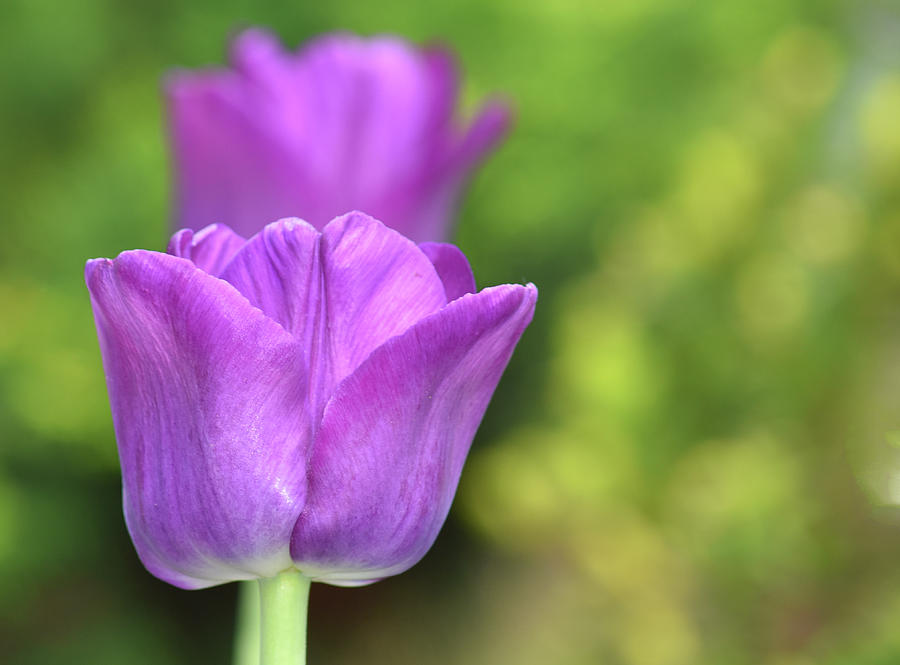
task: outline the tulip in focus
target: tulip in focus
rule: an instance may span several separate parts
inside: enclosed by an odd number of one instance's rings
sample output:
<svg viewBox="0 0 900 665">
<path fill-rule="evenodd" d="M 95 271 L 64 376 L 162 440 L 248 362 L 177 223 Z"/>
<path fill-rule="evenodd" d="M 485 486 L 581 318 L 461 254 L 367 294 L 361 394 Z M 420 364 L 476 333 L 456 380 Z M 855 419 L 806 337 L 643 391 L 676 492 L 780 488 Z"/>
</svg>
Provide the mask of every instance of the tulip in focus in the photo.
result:
<svg viewBox="0 0 900 665">
<path fill-rule="evenodd" d="M 247 237 L 260 230 L 262 221 L 300 214 L 318 229 L 345 210 L 363 209 L 416 242 L 446 239 L 460 193 L 474 168 L 495 148 L 507 131 L 509 112 L 502 103 L 488 103 L 467 128 L 460 127 L 455 117 L 458 76 L 452 55 L 441 49 L 418 49 L 398 38 L 382 37 L 367 39 L 347 34 L 332 34 L 315 39 L 294 53 L 285 51 L 273 36 L 256 28 L 238 35 L 231 47 L 231 69 L 175 73 L 167 80 L 166 91 L 176 183 L 176 225 L 197 230 L 213 223 L 224 223 Z"/>
<path fill-rule="evenodd" d="M 327 224 L 321 232 L 304 221 L 287 219 L 269 225 L 247 241 L 223 224 L 174 234 L 167 254 L 137 250 L 87 262 L 86 273 L 105 369 L 122 470 L 125 520 L 140 558 L 150 573 L 181 588 L 200 588 L 240 579 L 271 578 L 293 567 L 312 580 L 348 586 L 363 584 L 407 570 L 429 550 L 448 512 L 472 438 L 517 341 L 532 318 L 537 292 L 533 285 L 502 285 L 477 292 L 467 260 L 455 246 L 427 242 L 419 246 L 365 214 L 350 213 Z"/>
</svg>

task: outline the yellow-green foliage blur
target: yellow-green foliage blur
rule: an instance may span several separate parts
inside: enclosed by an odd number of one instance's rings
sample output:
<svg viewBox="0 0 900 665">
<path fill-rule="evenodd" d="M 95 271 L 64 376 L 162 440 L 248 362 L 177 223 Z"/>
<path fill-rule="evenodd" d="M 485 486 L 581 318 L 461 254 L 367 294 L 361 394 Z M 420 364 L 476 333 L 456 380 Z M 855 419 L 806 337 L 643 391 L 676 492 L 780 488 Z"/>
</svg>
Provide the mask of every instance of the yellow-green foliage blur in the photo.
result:
<svg viewBox="0 0 900 665">
<path fill-rule="evenodd" d="M 170 588 L 141 569 L 122 522 L 117 457 L 100 361 L 82 270 L 85 259 L 136 247 L 162 248 L 168 232 L 169 172 L 158 82 L 170 67 L 220 64 L 229 34 L 245 24 L 268 25 L 292 46 L 322 31 L 392 32 L 420 42 L 437 39 L 455 47 L 463 64 L 466 108 L 496 90 L 515 101 L 518 121 L 508 142 L 477 176 L 461 211 L 456 240 L 470 257 L 480 284 L 533 280 L 542 291 L 538 311 L 496 395 L 470 456 L 449 522 L 431 553 L 411 572 L 364 589 L 340 590 L 317 585 L 311 597 L 310 662 L 323 664 L 656 665 L 889 665 L 900 659 L 900 422 L 900 4 L 822 0 L 468 0 L 453 3 L 359 2 L 330 3 L 8 0 L 0 4 L 0 652 L 4 663 L 88 665 L 228 663 L 236 595 L 233 585 L 191 593 Z"/>
</svg>

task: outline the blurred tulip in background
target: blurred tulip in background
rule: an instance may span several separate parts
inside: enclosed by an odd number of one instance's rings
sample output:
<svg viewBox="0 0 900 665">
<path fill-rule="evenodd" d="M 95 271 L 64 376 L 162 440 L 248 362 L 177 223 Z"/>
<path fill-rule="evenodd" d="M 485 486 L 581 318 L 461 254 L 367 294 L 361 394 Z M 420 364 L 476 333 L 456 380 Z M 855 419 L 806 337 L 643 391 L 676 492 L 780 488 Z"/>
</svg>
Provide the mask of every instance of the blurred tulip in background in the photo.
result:
<svg viewBox="0 0 900 665">
<path fill-rule="evenodd" d="M 505 135 L 510 113 L 500 102 L 490 102 L 467 127 L 457 118 L 458 76 L 453 54 L 442 48 L 419 49 L 398 37 L 363 38 L 345 33 L 317 37 L 294 53 L 284 50 L 273 35 L 255 28 L 236 36 L 231 46 L 231 70 L 173 72 L 166 84 L 176 190 L 175 226 L 198 229 L 213 223 L 223 223 L 248 236 L 259 230 L 262 224 L 296 215 L 320 228 L 335 216 L 356 209 L 371 214 L 415 241 L 447 239 L 454 220 L 461 191 L 474 169 Z"/>
</svg>

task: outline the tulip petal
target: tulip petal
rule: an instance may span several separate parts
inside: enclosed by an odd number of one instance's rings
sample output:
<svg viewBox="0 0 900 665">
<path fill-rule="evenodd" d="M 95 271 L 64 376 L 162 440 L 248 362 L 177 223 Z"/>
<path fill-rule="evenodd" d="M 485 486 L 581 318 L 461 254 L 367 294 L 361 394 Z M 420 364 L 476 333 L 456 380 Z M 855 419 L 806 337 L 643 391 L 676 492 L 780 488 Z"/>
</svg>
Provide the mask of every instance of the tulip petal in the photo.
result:
<svg viewBox="0 0 900 665">
<path fill-rule="evenodd" d="M 321 307 L 322 294 L 319 232 L 305 221 L 297 219 L 285 219 L 267 225 L 238 251 L 223 271 L 221 277 L 238 289 L 250 302 L 306 344 L 315 345 L 323 325 Z"/>
<path fill-rule="evenodd" d="M 291 69 L 289 65 L 289 55 L 285 52 L 276 36 L 268 31 L 258 28 L 248 28 L 234 37 L 229 49 L 229 58 L 231 65 L 247 79 L 253 81 L 258 88 L 264 88 L 267 93 L 276 93 L 283 88 L 285 83 L 290 84 Z"/>
<path fill-rule="evenodd" d="M 455 56 L 451 50 L 440 46 L 426 48 L 422 53 L 423 66 L 427 69 L 428 86 L 430 94 L 430 105 L 427 124 L 424 130 L 435 138 L 442 137 L 442 143 L 446 141 L 446 133 L 452 125 L 455 108 L 459 92 L 459 75 Z"/>
<path fill-rule="evenodd" d="M 452 158 L 453 169 L 462 178 L 491 152 L 495 149 L 507 134 L 512 121 L 512 116 L 509 106 L 503 102 L 496 99 L 487 103 L 481 110 L 471 124 L 457 146 L 457 150 Z"/>
<path fill-rule="evenodd" d="M 268 225 L 238 252 L 223 272 L 222 277 L 237 288 L 250 302 L 293 334 L 308 350 L 312 381 L 311 396 L 317 410 L 323 408 L 335 385 L 358 366 L 376 347 L 447 304 L 444 288 L 429 258 L 411 242 L 379 222 L 362 213 L 351 213 L 330 222 L 321 234 L 302 220 L 284 220 Z"/>
<path fill-rule="evenodd" d="M 348 375 L 378 347 L 390 338 L 402 333 L 419 320 L 441 309 L 447 303 L 443 285 L 428 257 L 412 242 L 365 214 L 355 212 L 333 220 L 322 232 L 324 282 L 327 301 L 329 334 L 337 382 Z"/>
<path fill-rule="evenodd" d="M 315 39 L 297 54 L 298 82 L 311 113 L 302 151 L 309 171 L 320 177 L 320 189 L 327 193 L 313 220 L 317 225 L 348 210 L 363 210 L 415 241 L 443 237 L 446 219 L 453 206 L 446 206 L 440 191 L 450 136 L 447 119 L 452 113 L 452 105 L 447 109 L 448 62 L 430 54 L 423 55 L 408 43 L 388 36 L 365 40 L 349 34 L 334 34 Z M 436 205 L 435 215 L 422 213 L 425 208 Z M 439 206 L 434 197 L 442 198 Z"/>
<path fill-rule="evenodd" d="M 432 126 L 435 110 L 428 63 L 418 51 L 402 40 L 387 37 L 365 40 L 348 34 L 327 35 L 310 43 L 298 56 L 296 63 L 302 94 L 316 114 L 310 117 L 316 124 L 306 128 L 305 137 L 311 171 L 320 175 L 333 193 L 333 209 L 320 211 L 331 217 L 355 208 L 363 209 L 378 217 L 387 210 L 384 195 L 427 167 L 428 150 L 443 133 Z"/>
<path fill-rule="evenodd" d="M 126 522 L 142 562 L 157 577 L 185 588 L 199 588 L 237 579 L 273 575 L 291 564 L 286 543 L 306 498 L 306 466 L 311 424 L 306 402 L 308 379 L 303 349 L 287 331 L 256 309 L 231 285 L 206 273 L 184 259 L 154 252 L 130 251 L 113 260 L 99 259 L 87 263 L 86 272 L 104 363 L 123 476 L 123 497 Z"/>
<path fill-rule="evenodd" d="M 461 250 L 454 245 L 443 243 L 426 242 L 419 245 L 420 249 L 429 257 L 444 285 L 447 301 L 450 302 L 468 293 L 476 293 L 476 285 L 473 272 L 467 259 Z"/>
<path fill-rule="evenodd" d="M 190 229 L 182 229 L 175 233 L 170 240 L 167 250 L 168 254 L 191 260 L 195 265 L 211 275 L 218 276 L 237 251 L 246 243 L 246 239 L 239 235 L 223 224 L 213 224 L 195 232 Z"/>
<path fill-rule="evenodd" d="M 362 584 L 408 569 L 430 548 L 448 512 L 471 440 L 515 345 L 532 316 L 537 292 L 533 286 L 504 285 L 461 297 L 380 347 L 340 385 L 327 407 L 311 453 L 307 502 L 292 534 L 291 553 L 296 566 L 315 580 L 346 586 Z"/>
</svg>

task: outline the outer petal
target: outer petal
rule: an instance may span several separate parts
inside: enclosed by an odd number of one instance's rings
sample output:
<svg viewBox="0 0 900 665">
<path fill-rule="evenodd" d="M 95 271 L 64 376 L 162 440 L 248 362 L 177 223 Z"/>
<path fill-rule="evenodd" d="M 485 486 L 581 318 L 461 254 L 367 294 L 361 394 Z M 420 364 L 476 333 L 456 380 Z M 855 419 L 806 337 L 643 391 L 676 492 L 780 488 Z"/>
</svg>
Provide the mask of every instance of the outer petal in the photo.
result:
<svg viewBox="0 0 900 665">
<path fill-rule="evenodd" d="M 115 261 L 100 259 L 88 262 L 86 271 L 105 368 L 123 476 L 125 520 L 139 555 L 150 572 L 179 587 L 197 588 L 241 578 L 273 575 L 290 563 L 287 546 L 292 527 L 305 501 L 308 416 L 304 409 L 307 380 L 302 349 L 287 332 L 248 303 L 231 285 L 212 277 L 184 259 L 147 251 L 124 252 Z"/>
<path fill-rule="evenodd" d="M 211 275 L 218 276 L 237 251 L 246 243 L 246 239 L 239 235 L 223 224 L 213 224 L 195 232 L 190 229 L 181 229 L 172 236 L 168 245 L 167 253 L 176 256 L 189 259 L 198 267 Z"/>
<path fill-rule="evenodd" d="M 476 285 L 473 272 L 467 259 L 461 250 L 453 244 L 426 242 L 419 245 L 420 249 L 426 254 L 434 266 L 444 285 L 446 296 L 448 302 L 455 300 L 463 295 L 476 292 Z"/>
<path fill-rule="evenodd" d="M 490 398 L 515 345 L 532 316 L 537 292 L 533 286 L 504 285 L 460 298 L 379 348 L 341 385 L 327 407 L 311 458 L 308 500 L 292 535 L 291 554 L 297 566 L 314 579 L 340 585 L 361 584 L 404 571 L 418 561 L 431 546 L 448 512 L 467 451 Z"/>
</svg>

